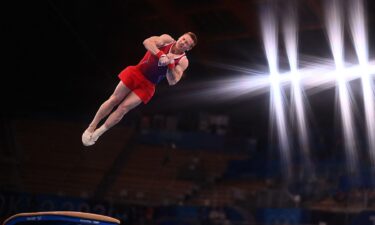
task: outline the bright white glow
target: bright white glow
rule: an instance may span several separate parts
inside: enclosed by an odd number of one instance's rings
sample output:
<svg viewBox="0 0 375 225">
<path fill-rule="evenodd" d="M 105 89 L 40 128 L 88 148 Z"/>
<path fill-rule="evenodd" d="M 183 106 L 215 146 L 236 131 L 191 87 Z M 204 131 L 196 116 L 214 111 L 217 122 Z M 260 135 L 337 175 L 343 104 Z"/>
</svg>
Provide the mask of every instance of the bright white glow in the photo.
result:
<svg viewBox="0 0 375 225">
<path fill-rule="evenodd" d="M 366 25 L 365 16 L 364 5 L 363 0 L 351 0 L 349 7 L 349 20 L 350 28 L 355 48 L 360 66 L 362 70 L 361 75 L 361 79 L 365 112 L 367 135 L 367 139 L 369 152 L 374 169 L 375 165 L 375 121 L 374 98 L 374 89 L 373 85 L 368 69 L 368 42 Z"/>
<path fill-rule="evenodd" d="M 345 2 L 338 0 L 324 0 L 326 12 L 326 21 L 328 37 L 333 55 L 333 60 L 308 56 L 302 57 L 297 54 L 298 42 L 296 20 L 293 20 L 293 15 L 285 20 L 284 29 L 284 35 L 285 45 L 290 66 L 290 72 L 280 73 L 278 69 L 277 30 L 275 15 L 269 11 L 263 12 L 261 21 L 264 46 L 269 68 L 269 73 L 234 66 L 215 63 L 210 63 L 215 66 L 236 71 L 239 76 L 234 76 L 224 80 L 210 81 L 206 83 L 200 82 L 199 87 L 194 84 L 193 91 L 184 92 L 184 94 L 201 99 L 206 97 L 211 101 L 231 100 L 235 98 L 244 96 L 248 97 L 271 91 L 271 114 L 275 119 L 282 158 L 288 177 L 291 175 L 289 138 L 285 113 L 285 103 L 283 93 L 283 87 L 292 85 L 293 102 L 297 117 L 300 140 L 306 148 L 305 153 L 309 152 L 308 135 L 308 129 L 305 116 L 304 94 L 313 94 L 330 88 L 337 87 L 339 101 L 345 151 L 350 172 L 357 172 L 357 147 L 352 108 L 352 99 L 348 82 L 360 78 L 362 83 L 366 117 L 366 124 L 370 154 L 375 169 L 375 128 L 374 91 L 373 80 L 375 72 L 375 61 L 368 62 L 367 32 L 364 17 L 363 0 L 351 0 L 349 7 L 349 22 L 356 52 L 358 56 L 359 65 L 344 63 L 344 48 L 342 11 L 340 7 Z"/>
<path fill-rule="evenodd" d="M 290 64 L 290 68 L 293 74 L 296 72 L 298 66 L 297 65 L 297 46 L 298 42 L 297 29 L 297 14 L 294 7 L 290 4 L 288 4 L 286 9 L 285 12 L 286 16 L 283 16 L 283 32 L 285 45 L 289 63 Z"/>
<path fill-rule="evenodd" d="M 352 0 L 351 2 L 350 0 L 349 11 L 349 19 L 350 29 L 354 44 L 355 49 L 358 57 L 359 63 L 359 64 L 363 66 L 368 64 L 368 42 L 366 25 L 365 18 L 365 13 L 363 7 L 363 0 Z"/>
<path fill-rule="evenodd" d="M 262 29 L 263 41 L 270 72 L 270 76 L 269 76 L 271 88 L 270 90 L 271 92 L 270 98 L 271 104 L 271 112 L 272 118 L 274 115 L 276 120 L 278 140 L 280 145 L 280 155 L 285 168 L 284 172 L 285 178 L 289 179 L 291 175 L 290 158 L 290 147 L 288 137 L 284 108 L 284 101 L 280 85 L 281 78 L 278 69 L 278 47 L 277 30 L 276 19 L 273 11 L 268 7 L 261 15 L 261 19 L 262 23 L 261 25 Z"/>
<path fill-rule="evenodd" d="M 296 6 L 288 3 L 283 18 L 283 29 L 284 41 L 289 64 L 290 65 L 292 86 L 292 100 L 293 108 L 296 114 L 297 120 L 297 132 L 299 140 L 300 147 L 302 151 L 304 162 L 305 168 L 309 174 L 313 173 L 312 164 L 310 158 L 310 154 L 309 135 L 306 122 L 304 102 L 304 94 L 300 82 L 301 78 L 300 74 L 298 70 L 298 57 L 297 51 L 298 46 L 297 23 L 297 17 Z"/>
<path fill-rule="evenodd" d="M 184 91 L 178 95 L 172 95 L 180 98 L 182 97 L 187 99 L 191 98 L 196 100 L 197 99 L 211 101 L 214 99 L 218 102 L 230 101 L 237 98 L 244 97 L 252 97 L 261 95 L 269 92 L 272 82 L 285 88 L 292 85 L 294 80 L 299 80 L 300 87 L 305 91 L 306 95 L 312 95 L 337 86 L 337 72 L 333 61 L 326 59 L 309 57 L 305 57 L 304 61 L 310 61 L 303 63 L 304 67 L 297 70 L 299 77 L 296 79 L 292 72 L 281 73 L 277 76 L 272 76 L 272 80 L 270 74 L 263 71 L 259 71 L 217 63 L 207 62 L 209 66 L 233 70 L 233 75 L 224 79 L 218 79 L 214 81 L 210 80 L 206 82 L 200 81 L 198 86 L 196 83 L 188 84 L 184 84 Z M 347 65 L 340 74 L 340 77 L 347 82 L 361 78 L 364 69 L 359 65 Z M 372 80 L 375 74 L 375 61 L 370 61 L 366 68 L 369 75 L 369 79 Z"/>
<path fill-rule="evenodd" d="M 326 0 L 325 2 L 326 4 L 325 6 L 326 24 L 328 36 L 336 67 L 338 68 L 342 68 L 344 67 L 343 62 L 344 62 L 343 57 L 343 22 L 341 5 L 339 3 L 343 1 L 337 0 Z"/>
<path fill-rule="evenodd" d="M 330 44 L 333 56 L 335 62 L 336 70 L 335 74 L 337 78 L 338 87 L 341 118 L 343 129 L 343 137 L 345 145 L 346 155 L 347 160 L 349 165 L 349 172 L 357 172 L 358 168 L 357 156 L 356 154 L 357 148 L 354 131 L 352 111 L 351 104 L 351 99 L 346 81 L 344 76 L 342 75 L 344 71 L 343 42 L 343 25 L 342 10 L 341 5 L 342 1 L 336 0 L 326 0 L 325 10 L 327 31 Z"/>
</svg>

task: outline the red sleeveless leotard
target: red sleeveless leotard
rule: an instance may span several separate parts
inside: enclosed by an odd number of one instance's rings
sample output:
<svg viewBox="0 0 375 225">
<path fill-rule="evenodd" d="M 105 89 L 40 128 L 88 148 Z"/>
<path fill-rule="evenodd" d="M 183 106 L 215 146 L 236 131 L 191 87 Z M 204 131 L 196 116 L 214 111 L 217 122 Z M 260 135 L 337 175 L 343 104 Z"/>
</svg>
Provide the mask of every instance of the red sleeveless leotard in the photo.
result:
<svg viewBox="0 0 375 225">
<path fill-rule="evenodd" d="M 165 78 L 168 69 L 167 66 L 158 66 L 158 57 L 147 51 L 143 58 L 137 65 L 133 66 L 129 66 L 124 69 L 119 75 L 119 77 L 123 83 L 137 95 L 145 104 L 151 99 L 154 94 L 155 90 L 155 85 Z M 175 42 L 173 42 L 160 48 L 159 49 L 167 54 Z M 175 64 L 177 65 L 179 61 L 186 54 L 182 54 L 182 55 L 175 59 Z"/>
</svg>

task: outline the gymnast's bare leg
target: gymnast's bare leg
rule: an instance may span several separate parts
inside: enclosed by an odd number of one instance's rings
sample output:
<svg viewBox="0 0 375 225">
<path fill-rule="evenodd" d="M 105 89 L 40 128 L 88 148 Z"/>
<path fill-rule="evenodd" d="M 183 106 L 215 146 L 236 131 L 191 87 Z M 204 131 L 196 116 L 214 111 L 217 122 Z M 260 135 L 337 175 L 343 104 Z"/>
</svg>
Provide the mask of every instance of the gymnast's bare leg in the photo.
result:
<svg viewBox="0 0 375 225">
<path fill-rule="evenodd" d="M 95 144 L 98 138 L 109 129 L 115 125 L 120 122 L 124 115 L 132 109 L 139 105 L 142 101 L 139 97 L 128 88 L 120 81 L 115 90 L 108 100 L 107 100 L 101 105 L 94 118 L 88 127 L 85 131 L 82 136 L 82 141 L 85 146 L 89 146 Z M 97 129 L 98 124 L 103 120 L 107 115 L 108 117 L 102 126 Z M 117 107 L 112 113 L 112 111 L 117 105 Z"/>
</svg>

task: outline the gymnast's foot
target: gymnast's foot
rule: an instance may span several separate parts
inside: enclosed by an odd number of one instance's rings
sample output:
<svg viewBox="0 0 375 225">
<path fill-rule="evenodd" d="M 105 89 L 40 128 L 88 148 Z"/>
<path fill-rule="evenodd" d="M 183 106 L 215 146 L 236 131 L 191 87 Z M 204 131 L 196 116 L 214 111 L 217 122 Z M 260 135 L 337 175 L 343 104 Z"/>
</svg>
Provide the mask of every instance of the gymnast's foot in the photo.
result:
<svg viewBox="0 0 375 225">
<path fill-rule="evenodd" d="M 87 130 L 86 129 L 82 135 L 82 142 L 84 146 L 90 146 L 94 144 L 95 144 L 96 140 L 94 141 L 92 137 L 93 136 L 93 132 L 90 132 Z"/>
</svg>

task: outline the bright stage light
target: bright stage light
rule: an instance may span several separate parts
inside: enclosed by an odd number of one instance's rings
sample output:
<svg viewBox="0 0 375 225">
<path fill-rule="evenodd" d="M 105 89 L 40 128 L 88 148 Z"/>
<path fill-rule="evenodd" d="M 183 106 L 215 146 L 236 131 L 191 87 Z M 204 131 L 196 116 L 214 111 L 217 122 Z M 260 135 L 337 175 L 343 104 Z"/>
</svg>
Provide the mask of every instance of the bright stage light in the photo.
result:
<svg viewBox="0 0 375 225">
<path fill-rule="evenodd" d="M 290 77 L 292 88 L 292 101 L 291 101 L 294 113 L 297 118 L 297 133 L 299 141 L 299 146 L 302 151 L 303 167 L 307 173 L 307 175 L 313 175 L 312 164 L 310 158 L 310 152 L 309 135 L 308 128 L 305 115 L 305 108 L 304 103 L 308 101 L 304 98 L 304 93 L 301 86 L 301 74 L 298 70 L 298 47 L 297 18 L 296 5 L 292 4 L 296 2 L 290 2 L 290 4 L 287 4 L 285 9 L 283 19 L 283 33 L 287 56 L 290 67 Z"/>
<path fill-rule="evenodd" d="M 291 148 L 286 109 L 287 102 L 284 96 L 283 88 L 291 86 L 292 95 L 292 104 L 297 122 L 299 141 L 306 159 L 309 160 L 310 149 L 309 136 L 309 128 L 306 116 L 306 107 L 308 103 L 305 95 L 317 93 L 330 88 L 337 88 L 338 100 L 342 127 L 345 152 L 349 167 L 349 172 L 357 172 L 358 163 L 356 133 L 356 128 L 353 118 L 352 99 L 349 81 L 361 79 L 363 91 L 363 96 L 369 153 L 375 170 L 375 120 L 374 87 L 373 80 L 375 73 L 375 61 L 368 61 L 368 43 L 364 9 L 362 0 L 349 0 L 349 23 L 354 45 L 358 57 L 359 65 L 344 62 L 344 25 L 342 15 L 343 0 L 325 0 L 325 10 L 328 39 L 332 50 L 333 59 L 327 59 L 308 56 L 298 56 L 298 49 L 297 21 L 295 16 L 290 12 L 283 22 L 283 28 L 285 47 L 291 71 L 282 73 L 278 69 L 278 38 L 277 24 L 274 12 L 269 7 L 261 13 L 261 25 L 264 48 L 269 68 L 268 72 L 253 70 L 236 66 L 211 63 L 211 65 L 231 70 L 238 73 L 225 80 L 209 81 L 203 89 L 204 83 L 188 94 L 201 99 L 207 96 L 211 101 L 214 97 L 216 101 L 227 100 L 243 96 L 249 97 L 270 91 L 271 110 L 270 108 L 271 121 L 275 122 L 280 152 L 285 169 L 285 173 L 289 179 L 291 175 Z"/>
<path fill-rule="evenodd" d="M 268 72 L 255 70 L 247 68 L 219 63 L 207 62 L 207 65 L 234 71 L 232 75 L 224 79 L 210 80 L 206 82 L 200 81 L 199 85 L 194 84 L 190 85 L 184 85 L 188 92 L 182 94 L 186 98 L 210 99 L 214 98 L 218 101 L 229 101 L 243 96 L 250 97 L 257 96 L 269 92 L 272 85 L 278 85 L 283 88 L 293 87 L 293 83 L 299 83 L 300 88 L 303 90 L 303 95 L 314 94 L 337 86 L 337 78 L 339 77 L 347 82 L 361 78 L 364 68 L 372 81 L 375 74 L 375 61 L 370 62 L 365 68 L 359 65 L 347 65 L 338 76 L 333 60 L 309 57 L 310 63 L 306 62 L 304 67 L 292 72 L 291 71 L 282 73 L 278 72 L 278 76 L 273 76 Z M 294 75 L 298 72 L 298 76 Z"/>
<path fill-rule="evenodd" d="M 326 26 L 329 40 L 335 64 L 337 70 L 333 73 L 336 75 L 338 87 L 341 118 L 343 133 L 343 137 L 345 145 L 346 158 L 348 163 L 350 173 L 354 173 L 358 172 L 357 146 L 355 136 L 355 127 L 353 123 L 353 117 L 350 91 L 345 78 L 344 72 L 346 72 L 344 62 L 344 52 L 343 45 L 344 47 L 343 24 L 343 17 L 341 5 L 342 1 L 338 0 L 326 0 L 325 11 Z"/>
<path fill-rule="evenodd" d="M 357 55 L 359 63 L 361 77 L 362 89 L 364 103 L 366 123 L 367 137 L 368 149 L 369 153 L 372 163 L 372 169 L 375 170 L 375 124 L 374 95 L 374 88 L 370 74 L 370 69 L 368 65 L 368 50 L 367 25 L 365 19 L 365 15 L 364 4 L 362 0 L 356 0 L 350 2 L 349 9 L 349 20 L 350 28 L 354 45 Z"/>
<path fill-rule="evenodd" d="M 281 159 L 284 170 L 284 175 L 287 180 L 289 180 L 291 176 L 290 148 L 288 137 L 288 130 L 286 124 L 286 119 L 284 109 L 284 100 L 282 92 L 280 85 L 281 78 L 278 69 L 278 48 L 277 27 L 275 15 L 271 8 L 266 8 L 261 14 L 261 23 L 263 42 L 268 63 L 270 72 L 269 78 L 270 82 L 270 88 L 271 96 L 270 94 L 271 108 L 271 121 L 273 122 L 275 118 Z"/>
</svg>

